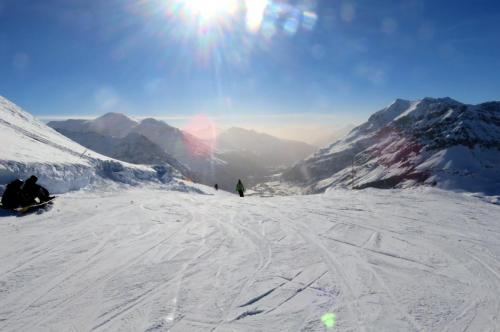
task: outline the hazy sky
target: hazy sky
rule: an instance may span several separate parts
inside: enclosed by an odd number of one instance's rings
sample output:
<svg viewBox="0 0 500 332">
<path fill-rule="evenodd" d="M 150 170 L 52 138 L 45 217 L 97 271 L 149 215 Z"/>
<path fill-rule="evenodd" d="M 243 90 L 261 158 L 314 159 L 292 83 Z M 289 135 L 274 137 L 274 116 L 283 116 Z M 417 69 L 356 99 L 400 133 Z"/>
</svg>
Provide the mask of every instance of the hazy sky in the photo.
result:
<svg viewBox="0 0 500 332">
<path fill-rule="evenodd" d="M 151 115 L 179 119 L 202 113 L 211 116 L 223 127 L 234 124 L 277 131 L 289 128 L 291 136 L 297 135 L 298 128 L 322 128 L 315 134 L 324 136 L 326 128 L 364 121 L 368 115 L 399 97 L 413 99 L 429 96 L 448 96 L 469 103 L 500 99 L 500 3 L 496 0 L 457 1 L 405 0 L 352 1 L 332 0 L 275 1 L 255 0 L 43 0 L 0 0 L 0 94 L 20 105 L 37 116 L 88 116 L 113 111 L 139 116 Z"/>
</svg>

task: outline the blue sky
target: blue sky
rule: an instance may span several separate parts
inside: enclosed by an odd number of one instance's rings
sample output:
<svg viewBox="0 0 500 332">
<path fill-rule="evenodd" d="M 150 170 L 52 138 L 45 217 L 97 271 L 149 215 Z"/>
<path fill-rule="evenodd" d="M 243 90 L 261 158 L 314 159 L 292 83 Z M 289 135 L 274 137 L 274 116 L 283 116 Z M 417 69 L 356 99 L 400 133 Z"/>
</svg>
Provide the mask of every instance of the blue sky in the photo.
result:
<svg viewBox="0 0 500 332">
<path fill-rule="evenodd" d="M 464 1 L 397 0 L 363 1 L 322 0 L 276 1 L 269 4 L 259 30 L 249 30 L 245 8 L 206 19 L 195 11 L 173 9 L 174 0 L 48 0 L 40 1 L 18 0 L 0 0 L 0 94 L 15 102 L 37 116 L 46 117 L 61 116 L 82 117 L 116 111 L 139 116 L 155 115 L 176 121 L 190 115 L 204 113 L 227 122 L 233 119 L 260 127 L 287 123 L 292 128 L 308 125 L 338 126 L 361 121 L 396 98 L 416 99 L 426 96 L 448 96 L 469 103 L 500 99 L 500 2 L 490 0 Z"/>
</svg>

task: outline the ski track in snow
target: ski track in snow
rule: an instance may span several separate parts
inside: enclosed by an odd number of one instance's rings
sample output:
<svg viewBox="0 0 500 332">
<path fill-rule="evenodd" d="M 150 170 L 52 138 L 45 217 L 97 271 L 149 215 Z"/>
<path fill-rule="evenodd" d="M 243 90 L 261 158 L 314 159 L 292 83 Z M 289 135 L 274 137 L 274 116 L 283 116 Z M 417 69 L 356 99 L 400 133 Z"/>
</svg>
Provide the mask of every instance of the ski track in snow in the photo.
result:
<svg viewBox="0 0 500 332">
<path fill-rule="evenodd" d="M 2 215 L 0 223 L 0 331 L 325 331 L 320 316 L 333 311 L 337 317 L 336 331 L 499 331 L 500 325 L 500 207 L 468 195 L 435 190 L 333 191 L 323 195 L 267 198 L 250 197 L 243 199 L 222 193 L 203 195 L 137 188 L 113 193 L 72 193 L 61 196 L 50 210 L 21 217 Z"/>
</svg>

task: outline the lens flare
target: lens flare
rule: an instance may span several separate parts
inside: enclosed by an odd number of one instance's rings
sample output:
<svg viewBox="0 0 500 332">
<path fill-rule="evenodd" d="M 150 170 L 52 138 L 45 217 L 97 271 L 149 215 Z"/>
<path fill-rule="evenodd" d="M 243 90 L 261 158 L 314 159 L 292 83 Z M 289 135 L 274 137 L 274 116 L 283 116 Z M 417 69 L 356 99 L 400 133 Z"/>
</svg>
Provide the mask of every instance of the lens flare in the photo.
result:
<svg viewBox="0 0 500 332">
<path fill-rule="evenodd" d="M 188 134 L 184 136 L 184 140 L 190 151 L 193 155 L 200 155 L 207 156 L 212 155 L 216 145 L 217 133 L 216 125 L 214 121 L 206 115 L 201 114 L 195 116 L 182 128 L 184 132 Z M 200 144 L 200 140 L 204 143 Z M 193 136 L 198 139 L 193 139 Z"/>
<path fill-rule="evenodd" d="M 324 314 L 321 318 L 321 322 L 322 321 L 326 328 L 332 328 L 336 325 L 336 321 L 337 319 L 335 314 L 333 313 L 326 313 L 328 314 Z"/>
</svg>

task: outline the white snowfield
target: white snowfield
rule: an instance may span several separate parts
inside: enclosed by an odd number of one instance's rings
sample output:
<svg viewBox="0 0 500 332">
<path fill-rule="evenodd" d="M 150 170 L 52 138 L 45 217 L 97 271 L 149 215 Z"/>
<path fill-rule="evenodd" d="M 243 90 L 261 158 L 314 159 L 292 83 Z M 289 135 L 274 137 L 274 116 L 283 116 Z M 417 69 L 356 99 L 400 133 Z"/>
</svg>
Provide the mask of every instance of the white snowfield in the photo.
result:
<svg viewBox="0 0 500 332">
<path fill-rule="evenodd" d="M 129 190 L 115 191 L 74 192 L 60 196 L 50 210 L 21 217 L 12 216 L 2 212 L 0 219 L 0 331 L 327 331 L 320 318 L 327 313 L 335 313 L 337 320 L 333 331 L 500 331 L 500 207 L 470 195 L 427 189 L 400 190 L 330 191 L 322 195 L 265 198 L 251 197 L 244 199 L 220 192 L 209 195 L 164 191 L 153 188 L 134 188 Z"/>
</svg>

